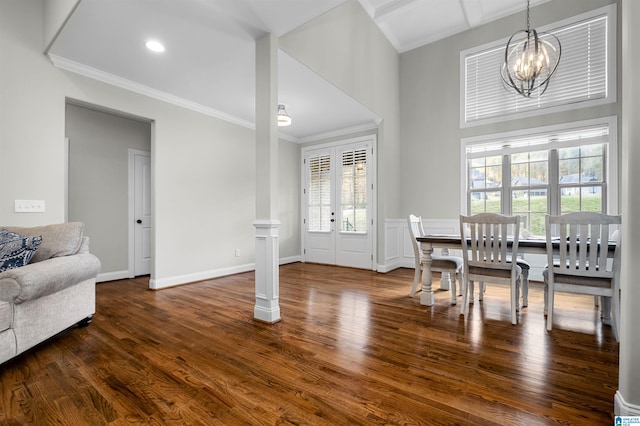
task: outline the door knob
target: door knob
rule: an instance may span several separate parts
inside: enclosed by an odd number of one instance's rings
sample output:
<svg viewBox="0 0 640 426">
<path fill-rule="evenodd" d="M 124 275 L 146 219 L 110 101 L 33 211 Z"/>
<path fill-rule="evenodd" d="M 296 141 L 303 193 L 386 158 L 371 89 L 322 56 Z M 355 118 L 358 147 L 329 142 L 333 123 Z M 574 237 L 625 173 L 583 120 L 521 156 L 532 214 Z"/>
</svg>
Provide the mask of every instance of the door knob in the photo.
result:
<svg viewBox="0 0 640 426">
<path fill-rule="evenodd" d="M 141 221 L 143 220 L 140 219 L 136 220 L 137 225 L 138 224 L 141 224 L 143 222 Z"/>
</svg>

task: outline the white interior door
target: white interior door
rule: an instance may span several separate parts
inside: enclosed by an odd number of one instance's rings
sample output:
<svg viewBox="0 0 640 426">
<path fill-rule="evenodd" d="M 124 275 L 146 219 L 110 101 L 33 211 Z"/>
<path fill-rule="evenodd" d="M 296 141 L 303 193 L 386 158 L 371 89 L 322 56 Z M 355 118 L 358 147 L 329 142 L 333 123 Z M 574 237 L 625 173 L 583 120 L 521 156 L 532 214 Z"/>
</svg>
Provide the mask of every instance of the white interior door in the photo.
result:
<svg viewBox="0 0 640 426">
<path fill-rule="evenodd" d="M 305 179 L 304 184 L 304 213 L 303 252 L 305 261 L 369 269 L 373 269 L 373 251 L 374 243 L 373 220 L 374 202 L 372 157 L 373 153 L 373 140 L 367 139 L 362 141 L 311 149 L 304 152 Z"/>
<path fill-rule="evenodd" d="M 133 199 L 134 209 L 134 272 L 135 276 L 146 275 L 150 273 L 151 255 L 151 192 L 150 153 L 139 151 L 133 152 L 134 174 L 134 195 Z"/>
</svg>

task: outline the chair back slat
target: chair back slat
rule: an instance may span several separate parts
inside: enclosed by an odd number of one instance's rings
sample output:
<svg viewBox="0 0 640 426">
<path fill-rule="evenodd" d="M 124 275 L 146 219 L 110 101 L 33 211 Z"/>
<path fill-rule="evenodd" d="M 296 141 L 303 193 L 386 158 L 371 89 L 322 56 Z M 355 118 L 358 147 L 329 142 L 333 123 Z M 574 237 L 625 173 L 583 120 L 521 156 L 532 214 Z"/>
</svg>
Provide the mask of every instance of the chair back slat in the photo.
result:
<svg viewBox="0 0 640 426">
<path fill-rule="evenodd" d="M 513 268 L 511 261 L 513 254 L 518 252 L 519 216 L 512 217 L 491 213 L 483 213 L 472 216 L 460 216 L 460 220 L 463 249 L 463 253 L 467 260 L 469 265 L 487 268 L 508 270 Z"/>
<path fill-rule="evenodd" d="M 612 225 L 621 225 L 621 217 L 592 212 L 578 212 L 557 216 L 546 215 L 546 224 L 548 263 L 553 272 L 558 274 L 605 278 L 612 278 L 616 254 L 619 245 L 618 243 L 614 252 L 609 249 L 610 234 Z"/>
</svg>

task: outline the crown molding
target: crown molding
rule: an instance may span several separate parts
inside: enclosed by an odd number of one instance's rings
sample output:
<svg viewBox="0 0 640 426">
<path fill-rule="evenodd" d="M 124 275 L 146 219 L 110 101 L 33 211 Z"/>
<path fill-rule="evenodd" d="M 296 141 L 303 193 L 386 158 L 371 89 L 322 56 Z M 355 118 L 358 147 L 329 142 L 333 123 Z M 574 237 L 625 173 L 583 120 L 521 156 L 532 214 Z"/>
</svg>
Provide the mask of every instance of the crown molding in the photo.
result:
<svg viewBox="0 0 640 426">
<path fill-rule="evenodd" d="M 71 72 L 149 97 L 171 104 L 194 111 L 248 128 L 255 129 L 255 123 L 234 116 L 189 100 L 166 93 L 114 75 L 80 63 L 49 53 L 48 56 L 55 67 Z"/>
<path fill-rule="evenodd" d="M 330 138 L 343 136 L 355 133 L 360 132 L 377 129 L 382 120 L 377 120 L 374 122 L 368 122 L 363 124 L 331 131 L 307 136 L 297 139 L 297 143 L 305 143 L 310 142 L 317 141 Z"/>
</svg>

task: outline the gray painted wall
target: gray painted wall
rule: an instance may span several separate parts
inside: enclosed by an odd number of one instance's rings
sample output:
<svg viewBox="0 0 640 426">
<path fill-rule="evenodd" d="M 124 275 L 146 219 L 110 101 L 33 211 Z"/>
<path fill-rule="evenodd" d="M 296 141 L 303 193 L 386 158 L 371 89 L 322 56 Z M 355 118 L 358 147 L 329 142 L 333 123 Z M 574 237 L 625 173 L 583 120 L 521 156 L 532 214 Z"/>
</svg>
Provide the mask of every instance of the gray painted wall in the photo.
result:
<svg viewBox="0 0 640 426">
<path fill-rule="evenodd" d="M 301 211 L 301 186 L 300 182 L 301 170 L 301 165 L 300 161 L 301 149 L 299 145 L 295 143 L 280 139 L 278 149 L 279 178 L 278 199 L 279 219 L 281 223 L 279 231 L 279 249 L 280 259 L 300 256 L 301 252 L 300 217 Z"/>
<path fill-rule="evenodd" d="M 68 221 L 80 221 L 85 223 L 85 234 L 91 237 L 90 249 L 100 259 L 102 264 L 101 273 L 128 271 L 128 149 L 134 149 L 151 152 L 151 123 L 132 119 L 71 104 L 66 105 L 65 127 L 66 134 L 69 139 L 69 172 Z"/>
<path fill-rule="evenodd" d="M 128 264 L 128 149 L 151 151 L 151 123 L 72 104 L 66 104 L 66 135 L 70 139 L 69 172 L 69 201 L 68 220 L 85 222 L 85 235 L 91 236 L 91 251 L 101 259 L 102 265 L 101 273 L 127 271 Z M 279 161 L 282 166 L 279 170 L 279 205 L 281 226 L 280 257 L 292 257 L 300 255 L 299 221 L 300 211 L 300 162 L 300 147 L 295 143 L 279 140 Z"/>
<path fill-rule="evenodd" d="M 525 25 L 526 18 L 523 12 L 407 52 L 400 55 L 400 132 L 402 147 L 400 152 L 402 168 L 400 170 L 401 218 L 413 213 L 422 215 L 426 219 L 457 219 L 460 213 L 460 142 L 462 138 L 600 117 L 619 115 L 621 111 L 620 102 L 596 107 L 579 109 L 571 111 L 461 129 L 459 122 L 460 100 L 460 63 L 459 55 L 461 51 L 510 36 Z M 531 9 L 532 26 L 542 26 L 617 2 L 609 0 L 556 0 Z"/>
<path fill-rule="evenodd" d="M 152 279 L 184 282 L 220 269 L 231 270 L 254 262 L 255 232 L 255 131 L 243 127 L 55 68 L 43 53 L 43 1 L 8 0 L 0 2 L 0 50 L 3 54 L 3 64 L 0 68 L 0 155 L 2 159 L 12 159 L 3 163 L 3 175 L 16 184 L 5 186 L 0 194 L 0 224 L 27 226 L 64 222 L 66 205 L 65 99 L 71 99 L 127 115 L 147 118 L 154 122 L 151 146 L 153 191 L 152 200 L 155 217 Z M 46 204 L 46 212 L 23 214 L 13 212 L 14 199 L 43 199 Z M 283 151 L 288 158 L 296 158 L 296 162 L 281 161 L 282 176 L 299 176 L 297 147 L 284 143 Z M 288 245 L 280 250 L 282 255 L 299 254 L 299 235 L 284 235 L 284 226 L 280 237 Z M 293 193 L 295 209 L 281 214 L 298 221 L 299 202 L 298 189 Z M 235 248 L 240 248 L 241 256 L 235 257 Z M 298 226 L 288 226 L 291 231 Z"/>
<path fill-rule="evenodd" d="M 377 226 L 378 244 L 378 263 L 383 264 L 385 259 L 384 240 L 384 218 L 395 218 L 400 214 L 399 171 L 400 136 L 399 127 L 399 55 L 360 5 L 357 0 L 350 0 L 325 14 L 293 30 L 280 39 L 280 48 L 375 113 L 383 119 L 377 133 L 377 180 L 378 222 Z"/>
</svg>

